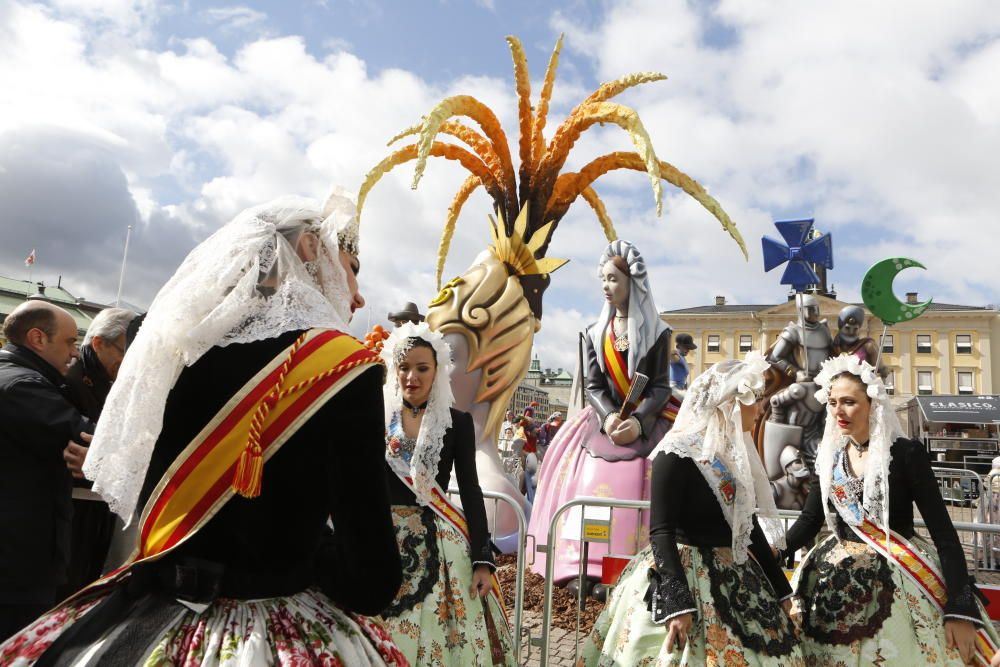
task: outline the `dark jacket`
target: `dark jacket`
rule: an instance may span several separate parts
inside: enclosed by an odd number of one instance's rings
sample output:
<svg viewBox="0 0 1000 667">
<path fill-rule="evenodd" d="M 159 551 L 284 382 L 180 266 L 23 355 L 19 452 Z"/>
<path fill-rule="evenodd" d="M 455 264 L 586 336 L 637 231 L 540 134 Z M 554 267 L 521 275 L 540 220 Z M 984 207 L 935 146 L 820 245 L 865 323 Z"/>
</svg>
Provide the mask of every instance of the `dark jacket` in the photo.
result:
<svg viewBox="0 0 1000 667">
<path fill-rule="evenodd" d="M 52 599 L 56 586 L 64 580 L 69 554 L 69 536 L 72 513 L 71 506 L 72 478 L 63 459 L 63 451 L 70 440 L 81 442 L 81 433 L 93 433 L 93 423 L 81 415 L 69 402 L 64 392 L 63 377 L 57 370 L 29 349 L 9 343 L 0 352 L 0 602 L 12 604 L 42 602 Z"/>
<path fill-rule="evenodd" d="M 888 482 L 889 486 L 889 521 L 891 529 L 908 539 L 914 536 L 914 503 L 925 523 L 939 557 L 947 591 L 947 603 L 944 610 L 945 616 L 957 616 L 972 619 L 979 618 L 973 582 L 968 573 L 964 551 L 942 497 L 924 446 L 918 441 L 900 438 L 891 446 Z M 813 540 L 825 524 L 820 484 L 813 485 L 800 518 L 789 529 L 786 538 L 787 550 L 790 554 Z M 835 523 L 840 539 L 860 541 L 838 514 Z"/>
<path fill-rule="evenodd" d="M 68 399 L 83 415 L 95 422 L 99 418 L 112 384 L 111 380 L 90 344 L 80 346 L 80 356 L 71 363 L 67 371 L 65 378 Z"/>
<path fill-rule="evenodd" d="M 107 504 L 92 497 L 74 499 L 71 538 L 71 557 L 67 570 L 67 579 L 64 586 L 59 589 L 57 597 L 63 600 L 99 577 L 102 571 L 115 530 L 115 519 Z M 80 347 L 80 356 L 70 364 L 65 377 L 67 397 L 82 415 L 96 422 L 100 416 L 112 384 L 111 380 L 91 345 L 86 343 Z M 92 489 L 93 483 L 85 479 L 73 479 L 74 488 Z"/>
<path fill-rule="evenodd" d="M 189 563 L 209 563 L 221 577 L 213 592 L 219 596 L 248 599 L 294 594 L 314 584 L 347 610 L 374 615 L 391 603 L 400 586 L 402 569 L 391 518 L 384 454 L 385 449 L 381 367 L 371 367 L 345 386 L 300 427 L 264 466 L 261 495 L 254 499 L 235 496 L 195 535 L 152 567 L 156 579 L 175 581 L 173 567 L 189 567 Z M 154 449 L 139 501 L 141 508 L 170 465 L 218 411 L 256 373 L 293 343 L 300 332 L 289 332 L 272 339 L 213 348 L 181 374 L 167 399 L 162 429 Z M 328 519 L 334 524 L 332 535 L 327 528 Z"/>
<path fill-rule="evenodd" d="M 640 424 L 644 437 L 651 433 L 656 421 L 670 397 L 671 391 L 669 384 L 669 353 L 671 338 L 671 329 L 664 330 L 642 359 L 638 361 L 634 372 L 641 373 L 649 377 L 649 381 L 642 394 L 643 401 L 634 413 Z M 587 368 L 586 395 L 588 402 L 597 413 L 602 425 L 609 414 L 620 410 L 624 401 L 625 396 L 619 396 L 599 364 L 598 359 L 599 351 L 595 350 L 589 333 L 584 336 L 587 348 Z"/>
<path fill-rule="evenodd" d="M 698 613 L 698 607 L 690 591 L 685 567 L 680 558 L 678 544 L 709 548 L 730 547 L 732 543 L 732 533 L 716 496 L 693 460 L 670 453 L 661 453 L 654 459 L 652 469 L 650 536 L 659 581 L 655 583 L 661 590 L 662 606 L 657 609 L 657 622 L 688 612 Z M 785 598 L 793 593 L 789 583 L 771 550 L 768 541 L 754 516 L 750 552 L 771 586 L 776 598 Z M 747 567 L 753 567 L 748 560 Z"/>
<path fill-rule="evenodd" d="M 436 481 L 443 490 L 448 490 L 452 469 L 454 469 L 470 537 L 470 558 L 474 565 L 485 564 L 495 570 L 495 564 L 491 547 L 483 495 L 479 482 L 475 460 L 476 444 L 474 425 L 470 414 L 451 408 L 452 426 L 445 432 Z M 392 505 L 418 505 L 413 493 L 387 465 L 390 489 L 390 497 Z"/>
</svg>

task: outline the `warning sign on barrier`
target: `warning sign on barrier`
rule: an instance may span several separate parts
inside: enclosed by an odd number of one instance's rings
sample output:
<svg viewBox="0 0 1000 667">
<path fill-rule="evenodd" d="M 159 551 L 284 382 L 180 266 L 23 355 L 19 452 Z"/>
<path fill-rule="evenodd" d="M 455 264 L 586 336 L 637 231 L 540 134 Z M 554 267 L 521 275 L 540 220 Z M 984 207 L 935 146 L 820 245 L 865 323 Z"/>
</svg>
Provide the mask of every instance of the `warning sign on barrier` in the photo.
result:
<svg viewBox="0 0 1000 667">
<path fill-rule="evenodd" d="M 583 510 L 582 529 L 581 535 L 581 506 L 575 506 L 568 511 L 561 535 L 562 539 L 579 540 L 601 543 L 606 543 L 610 542 L 611 520 L 611 507 L 586 506 Z"/>
</svg>

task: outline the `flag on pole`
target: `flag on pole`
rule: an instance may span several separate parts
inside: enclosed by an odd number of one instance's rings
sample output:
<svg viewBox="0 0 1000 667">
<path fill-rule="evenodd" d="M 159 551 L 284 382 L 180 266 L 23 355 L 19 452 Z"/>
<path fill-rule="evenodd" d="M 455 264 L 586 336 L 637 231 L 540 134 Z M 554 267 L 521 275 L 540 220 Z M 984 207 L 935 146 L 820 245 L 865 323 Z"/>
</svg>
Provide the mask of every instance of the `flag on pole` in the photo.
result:
<svg viewBox="0 0 1000 667">
<path fill-rule="evenodd" d="M 33 248 L 29 255 L 24 259 L 25 266 L 30 267 L 35 263 L 36 259 L 36 252 L 34 248 Z"/>
</svg>

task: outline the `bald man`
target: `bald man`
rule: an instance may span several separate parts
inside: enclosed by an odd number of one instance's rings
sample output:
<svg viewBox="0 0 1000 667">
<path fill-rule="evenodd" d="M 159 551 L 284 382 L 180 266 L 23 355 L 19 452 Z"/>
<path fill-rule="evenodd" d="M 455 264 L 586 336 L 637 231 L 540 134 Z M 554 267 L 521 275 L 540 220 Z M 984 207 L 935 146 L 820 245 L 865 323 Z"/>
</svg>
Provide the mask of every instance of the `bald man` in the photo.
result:
<svg viewBox="0 0 1000 667">
<path fill-rule="evenodd" d="M 8 343 L 0 352 L 0 642 L 56 604 L 56 587 L 65 580 L 68 560 L 71 519 L 72 474 L 77 474 L 94 424 L 83 416 L 69 403 L 64 392 L 64 376 L 72 360 L 77 357 L 77 325 L 68 311 L 43 301 L 28 301 L 17 308 L 3 321 L 3 331 Z"/>
</svg>

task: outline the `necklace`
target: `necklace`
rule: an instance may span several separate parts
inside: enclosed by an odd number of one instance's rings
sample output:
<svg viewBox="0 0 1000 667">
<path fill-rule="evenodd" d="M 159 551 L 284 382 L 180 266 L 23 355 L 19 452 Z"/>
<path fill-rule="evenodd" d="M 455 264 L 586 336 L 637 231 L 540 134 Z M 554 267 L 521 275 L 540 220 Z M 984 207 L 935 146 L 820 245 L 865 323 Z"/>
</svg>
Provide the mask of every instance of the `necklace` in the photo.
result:
<svg viewBox="0 0 1000 667">
<path fill-rule="evenodd" d="M 862 445 L 858 443 L 853 440 L 849 440 L 849 444 L 859 453 L 867 452 L 869 448 L 869 441 L 865 441 Z"/>
<path fill-rule="evenodd" d="M 426 409 L 428 402 L 426 401 L 419 406 L 415 406 L 410 403 L 405 399 L 402 400 L 403 404 L 406 409 L 410 410 L 412 415 L 415 417 L 422 411 Z"/>
<path fill-rule="evenodd" d="M 629 341 L 627 332 L 620 335 L 615 331 L 616 328 L 612 322 L 612 332 L 615 338 L 613 346 L 616 351 L 623 352 L 627 351 L 629 348 Z M 615 316 L 615 321 L 627 321 L 627 316 Z"/>
</svg>

